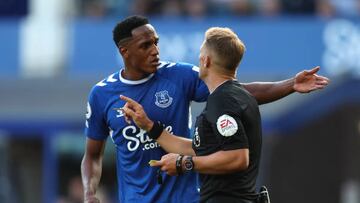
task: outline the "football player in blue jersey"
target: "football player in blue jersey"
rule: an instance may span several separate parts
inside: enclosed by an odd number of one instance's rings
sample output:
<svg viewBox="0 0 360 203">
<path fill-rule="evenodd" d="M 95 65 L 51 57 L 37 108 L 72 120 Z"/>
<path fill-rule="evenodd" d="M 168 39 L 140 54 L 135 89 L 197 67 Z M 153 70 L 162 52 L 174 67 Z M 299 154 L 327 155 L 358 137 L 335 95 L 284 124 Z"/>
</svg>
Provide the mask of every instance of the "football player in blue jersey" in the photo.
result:
<svg viewBox="0 0 360 203">
<path fill-rule="evenodd" d="M 100 201 L 96 198 L 96 191 L 99 184 L 101 175 L 103 154 L 107 137 L 111 138 L 115 146 L 116 154 L 118 193 L 119 202 L 124 203 L 139 202 L 148 203 L 152 202 L 163 203 L 190 203 L 199 201 L 199 195 L 196 175 L 192 173 L 185 174 L 181 177 L 162 175 L 163 184 L 157 184 L 157 171 L 148 164 L 151 159 L 159 160 L 165 153 L 158 143 L 147 135 L 146 131 L 139 128 L 133 123 L 127 123 L 121 108 L 125 105 L 125 102 L 119 99 L 119 95 L 125 95 L 140 103 L 150 119 L 159 121 L 165 125 L 165 129 L 171 133 L 189 138 L 190 134 L 189 123 L 189 110 L 191 101 L 204 102 L 209 94 L 207 87 L 198 77 L 198 67 L 187 63 L 170 63 L 160 61 L 158 44 L 159 38 L 154 28 L 145 17 L 137 16 L 131 16 L 117 24 L 113 31 L 113 39 L 123 59 L 125 67 L 101 81 L 93 87 L 90 93 L 87 108 L 85 133 L 87 137 L 85 153 L 81 165 L 82 178 L 84 189 L 84 199 L 87 203 Z M 325 87 L 328 83 L 328 78 L 316 75 L 319 66 L 309 71 L 300 72 L 293 78 L 278 82 L 257 83 L 242 84 L 246 90 L 254 96 L 259 104 L 266 103 L 276 100 L 295 92 L 308 92 Z"/>
</svg>

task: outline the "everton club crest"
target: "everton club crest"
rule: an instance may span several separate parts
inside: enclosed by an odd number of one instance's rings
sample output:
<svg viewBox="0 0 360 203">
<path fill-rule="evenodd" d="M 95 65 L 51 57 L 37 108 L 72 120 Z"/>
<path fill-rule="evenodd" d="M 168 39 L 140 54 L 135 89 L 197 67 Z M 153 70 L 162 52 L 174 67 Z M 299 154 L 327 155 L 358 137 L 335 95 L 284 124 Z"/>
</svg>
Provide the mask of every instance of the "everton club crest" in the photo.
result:
<svg viewBox="0 0 360 203">
<path fill-rule="evenodd" d="M 155 103 L 158 107 L 162 108 L 166 108 L 170 106 L 172 104 L 173 98 L 167 93 L 169 92 L 165 90 L 163 91 L 157 92 L 155 95 L 156 99 Z"/>
</svg>

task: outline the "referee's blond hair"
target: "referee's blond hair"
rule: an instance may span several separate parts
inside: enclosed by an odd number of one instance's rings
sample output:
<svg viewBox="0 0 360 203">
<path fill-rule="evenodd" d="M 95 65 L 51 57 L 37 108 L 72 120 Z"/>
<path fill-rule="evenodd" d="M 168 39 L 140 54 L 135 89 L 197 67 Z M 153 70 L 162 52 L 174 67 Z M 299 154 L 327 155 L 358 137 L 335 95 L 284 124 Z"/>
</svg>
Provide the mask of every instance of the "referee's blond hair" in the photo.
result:
<svg viewBox="0 0 360 203">
<path fill-rule="evenodd" d="M 215 63 L 220 66 L 230 71 L 235 71 L 241 60 L 245 51 L 245 46 L 243 42 L 239 38 L 232 30 L 228 28 L 216 27 L 212 27 L 206 31 L 205 36 L 205 41 L 204 45 L 208 48 L 214 53 L 216 58 Z"/>
</svg>

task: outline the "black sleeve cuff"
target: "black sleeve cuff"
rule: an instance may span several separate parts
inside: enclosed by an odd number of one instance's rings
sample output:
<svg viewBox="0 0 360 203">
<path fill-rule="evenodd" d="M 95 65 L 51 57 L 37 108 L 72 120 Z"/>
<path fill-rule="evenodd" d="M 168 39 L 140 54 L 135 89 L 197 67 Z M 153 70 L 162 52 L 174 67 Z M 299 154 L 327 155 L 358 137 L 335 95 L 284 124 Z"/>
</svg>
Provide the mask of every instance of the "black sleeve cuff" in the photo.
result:
<svg viewBox="0 0 360 203">
<path fill-rule="evenodd" d="M 148 135 L 151 139 L 155 139 L 156 140 L 162 133 L 164 129 L 163 125 L 159 122 L 154 122 L 153 126 L 149 132 L 148 131 Z"/>
</svg>

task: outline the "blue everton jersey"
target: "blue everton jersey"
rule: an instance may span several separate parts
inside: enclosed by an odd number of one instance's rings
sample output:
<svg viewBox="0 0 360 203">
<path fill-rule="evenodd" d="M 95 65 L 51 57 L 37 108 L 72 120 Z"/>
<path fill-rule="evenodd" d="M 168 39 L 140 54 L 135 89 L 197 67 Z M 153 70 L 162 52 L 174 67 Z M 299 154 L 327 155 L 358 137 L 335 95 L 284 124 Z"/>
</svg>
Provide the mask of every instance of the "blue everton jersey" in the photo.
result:
<svg viewBox="0 0 360 203">
<path fill-rule="evenodd" d="M 141 80 L 135 81 L 127 80 L 121 77 L 121 70 L 111 75 L 93 87 L 89 97 L 88 105 L 88 109 L 85 132 L 87 137 L 97 140 L 105 140 L 109 135 L 116 147 L 117 172 L 119 191 L 119 198 L 121 203 L 139 202 L 146 203 L 154 202 L 159 203 L 179 203 L 198 202 L 199 196 L 196 181 L 196 173 L 189 173 L 178 176 L 169 176 L 163 173 L 163 184 L 158 184 L 156 173 L 158 169 L 149 166 L 148 162 L 151 160 L 159 160 L 165 153 L 156 141 L 149 138 L 144 130 L 139 129 L 134 123 L 127 124 L 122 113 L 119 109 L 124 106 L 125 102 L 119 99 L 119 95 L 124 95 L 131 98 L 140 103 L 151 120 L 163 123 L 168 131 L 174 134 L 185 137 L 190 138 L 189 121 L 189 108 L 191 100 L 201 102 L 205 101 L 209 93 L 207 88 L 203 82 L 198 78 L 198 68 L 192 65 L 183 63 L 168 63 L 162 62 L 157 71 L 157 72 Z"/>
</svg>

